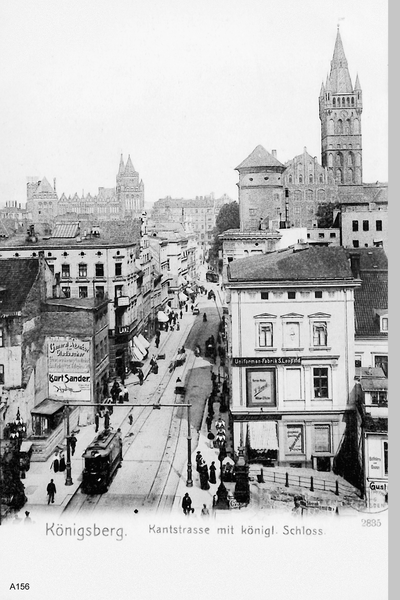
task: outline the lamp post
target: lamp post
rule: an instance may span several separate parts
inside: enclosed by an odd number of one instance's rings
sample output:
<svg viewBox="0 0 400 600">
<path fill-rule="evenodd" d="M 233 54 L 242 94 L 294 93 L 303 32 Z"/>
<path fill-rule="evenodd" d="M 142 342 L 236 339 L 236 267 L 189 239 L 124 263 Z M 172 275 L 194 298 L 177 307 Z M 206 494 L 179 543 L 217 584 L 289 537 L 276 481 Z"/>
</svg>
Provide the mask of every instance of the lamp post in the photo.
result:
<svg viewBox="0 0 400 600">
<path fill-rule="evenodd" d="M 71 463 L 70 440 L 70 428 L 69 413 L 70 409 L 68 400 L 64 408 L 64 414 L 66 418 L 66 430 L 67 450 L 66 473 L 65 485 L 69 486 L 74 484 L 73 483 L 71 471 Z"/>
<path fill-rule="evenodd" d="M 193 485 L 192 473 L 191 452 L 191 428 L 190 409 L 191 405 L 189 403 L 187 407 L 188 423 L 188 434 L 187 438 L 188 450 L 187 473 L 187 477 L 186 486 L 188 487 L 192 487 Z"/>
</svg>

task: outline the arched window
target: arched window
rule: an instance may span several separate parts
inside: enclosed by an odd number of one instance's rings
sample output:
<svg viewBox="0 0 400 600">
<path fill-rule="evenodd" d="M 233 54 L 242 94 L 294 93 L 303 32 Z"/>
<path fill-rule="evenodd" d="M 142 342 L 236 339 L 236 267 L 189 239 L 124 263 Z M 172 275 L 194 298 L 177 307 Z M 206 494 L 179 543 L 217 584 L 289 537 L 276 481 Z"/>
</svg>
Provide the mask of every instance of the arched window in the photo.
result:
<svg viewBox="0 0 400 600">
<path fill-rule="evenodd" d="M 303 182 L 303 176 L 301 175 L 299 175 L 299 183 L 302 184 Z"/>
<path fill-rule="evenodd" d="M 340 118 L 337 122 L 337 134 L 343 134 L 343 123 L 341 119 Z"/>
<path fill-rule="evenodd" d="M 355 183 L 355 177 L 354 172 L 352 168 L 349 168 L 348 171 L 348 181 L 351 183 Z"/>
<path fill-rule="evenodd" d="M 352 167 L 354 164 L 354 156 L 352 152 L 349 152 L 348 156 L 348 160 L 347 163 L 349 167 Z"/>
<path fill-rule="evenodd" d="M 309 189 L 307 191 L 307 200 L 308 202 L 312 202 L 313 200 L 313 191 Z"/>
<path fill-rule="evenodd" d="M 321 189 L 319 190 L 318 191 L 318 201 L 321 202 L 325 202 L 326 198 L 325 190 Z"/>
<path fill-rule="evenodd" d="M 321 173 L 319 176 L 319 182 L 322 183 L 323 183 L 323 176 Z"/>
<path fill-rule="evenodd" d="M 339 168 L 340 169 L 336 169 L 336 182 L 339 183 L 343 183 L 343 174 L 341 169 Z"/>
<path fill-rule="evenodd" d="M 336 105 L 336 100 L 337 99 L 333 98 L 333 104 L 334 108 Z"/>
<path fill-rule="evenodd" d="M 356 155 L 356 165 L 359 166 L 361 165 L 361 155 L 362 154 L 358 153 Z"/>
<path fill-rule="evenodd" d="M 336 166 L 338 166 L 342 167 L 343 165 L 343 154 L 340 152 L 339 151 L 336 155 Z"/>
<path fill-rule="evenodd" d="M 342 101 L 342 106 L 345 106 L 345 99 L 343 96 Z"/>
<path fill-rule="evenodd" d="M 354 128 L 354 132 L 355 134 L 359 134 L 360 130 L 359 123 L 359 119 L 354 119 L 354 123 L 353 124 Z"/>
<path fill-rule="evenodd" d="M 346 100 L 347 100 L 347 106 L 350 106 L 350 99 L 348 96 Z"/>
<path fill-rule="evenodd" d="M 298 190 L 296 190 L 294 194 L 294 198 L 296 202 L 299 202 L 301 199 L 301 192 Z"/>
<path fill-rule="evenodd" d="M 351 100 L 351 105 L 354 106 L 354 97 L 352 97 Z"/>
<path fill-rule="evenodd" d="M 328 123 L 328 134 L 334 134 L 334 120 L 332 119 L 330 119 Z"/>
<path fill-rule="evenodd" d="M 351 123 L 350 119 L 347 119 L 346 122 L 346 133 L 347 135 L 351 134 Z"/>
<path fill-rule="evenodd" d="M 333 155 L 331 152 L 328 156 L 328 167 L 333 167 Z"/>
<path fill-rule="evenodd" d="M 289 178 L 289 183 L 291 184 L 293 181 L 292 175 L 290 175 Z"/>
<path fill-rule="evenodd" d="M 312 185 L 313 181 L 313 176 L 311 173 L 309 176 L 309 183 L 311 183 Z"/>
</svg>

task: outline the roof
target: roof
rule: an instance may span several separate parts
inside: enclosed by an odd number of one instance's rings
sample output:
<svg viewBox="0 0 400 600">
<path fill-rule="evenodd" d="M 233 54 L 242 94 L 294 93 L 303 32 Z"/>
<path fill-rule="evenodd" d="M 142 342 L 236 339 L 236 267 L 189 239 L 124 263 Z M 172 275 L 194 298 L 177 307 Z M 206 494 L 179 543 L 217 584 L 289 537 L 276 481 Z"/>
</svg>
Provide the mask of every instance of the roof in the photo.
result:
<svg viewBox="0 0 400 600">
<path fill-rule="evenodd" d="M 34 193 L 35 195 L 43 193 L 55 195 L 55 192 L 53 188 L 45 177 L 43 177 Z"/>
<path fill-rule="evenodd" d="M 74 238 L 77 234 L 79 230 L 79 222 L 65 222 L 63 223 L 56 223 L 55 227 L 52 233 L 52 238 Z"/>
<path fill-rule="evenodd" d="M 333 58 L 331 62 L 331 69 L 329 77 L 328 87 L 332 93 L 352 93 L 353 89 L 348 67 L 347 60 L 344 51 L 339 29 L 338 28 L 334 51 Z"/>
<path fill-rule="evenodd" d="M 365 337 L 387 337 L 389 333 L 380 331 L 380 323 L 379 312 L 388 310 L 388 264 L 387 257 L 383 248 L 362 248 L 354 250 L 347 250 L 349 256 L 359 256 L 360 260 L 360 277 L 362 282 L 360 287 L 355 290 L 355 305 L 356 337 L 360 336 Z"/>
<path fill-rule="evenodd" d="M 38 275 L 40 266 L 40 262 L 38 258 L 11 258 L 7 259 L 0 259 L 0 284 L 1 288 L 5 288 L 5 291 L 0 291 L 0 313 L 4 314 L 17 312 L 21 310 L 32 287 Z"/>
<path fill-rule="evenodd" d="M 353 280 L 349 262 L 344 247 L 311 247 L 305 246 L 302 250 L 296 251 L 292 248 L 266 254 L 258 255 L 233 261 L 228 266 L 228 282 L 237 281 L 281 281 L 328 280 L 334 279 L 345 280 Z"/>
<path fill-rule="evenodd" d="M 284 165 L 265 149 L 262 145 L 258 145 L 248 157 L 234 169 L 237 170 L 256 167 L 280 167 L 284 168 Z"/>
</svg>

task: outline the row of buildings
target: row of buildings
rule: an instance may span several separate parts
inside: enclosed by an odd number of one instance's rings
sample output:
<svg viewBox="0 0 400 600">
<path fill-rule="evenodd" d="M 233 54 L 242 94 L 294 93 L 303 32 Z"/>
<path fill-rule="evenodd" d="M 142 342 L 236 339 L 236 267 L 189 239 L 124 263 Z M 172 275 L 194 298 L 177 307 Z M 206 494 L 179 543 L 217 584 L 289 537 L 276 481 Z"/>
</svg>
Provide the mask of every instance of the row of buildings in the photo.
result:
<svg viewBox="0 0 400 600">
<path fill-rule="evenodd" d="M 386 506 L 388 487 L 388 272 L 386 249 L 388 222 L 387 184 L 364 184 L 362 178 L 362 151 L 361 118 L 363 99 L 358 76 L 353 88 L 340 35 L 338 30 L 329 77 L 319 93 L 319 115 L 321 122 L 321 165 L 305 151 L 284 165 L 278 161 L 275 150 L 270 154 L 260 145 L 237 167 L 240 217 L 240 228 L 222 233 L 225 297 L 228 309 L 228 373 L 230 384 L 230 411 L 235 451 L 245 447 L 248 460 L 268 464 L 336 472 L 361 490 L 369 503 Z M 322 205 L 331 216 L 331 227 L 317 227 Z"/>
</svg>

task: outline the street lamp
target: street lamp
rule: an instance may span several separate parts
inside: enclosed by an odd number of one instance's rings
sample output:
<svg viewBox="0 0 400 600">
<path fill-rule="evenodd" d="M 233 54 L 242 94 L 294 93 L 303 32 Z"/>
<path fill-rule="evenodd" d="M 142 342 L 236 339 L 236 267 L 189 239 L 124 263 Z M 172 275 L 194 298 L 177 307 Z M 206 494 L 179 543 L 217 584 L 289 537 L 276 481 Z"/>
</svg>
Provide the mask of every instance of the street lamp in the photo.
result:
<svg viewBox="0 0 400 600">
<path fill-rule="evenodd" d="M 64 414 L 66 418 L 66 430 L 67 450 L 66 473 L 65 485 L 69 486 L 74 484 L 73 483 L 71 471 L 71 463 L 70 440 L 70 428 L 69 413 L 70 409 L 68 401 L 64 408 Z"/>
</svg>

